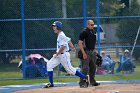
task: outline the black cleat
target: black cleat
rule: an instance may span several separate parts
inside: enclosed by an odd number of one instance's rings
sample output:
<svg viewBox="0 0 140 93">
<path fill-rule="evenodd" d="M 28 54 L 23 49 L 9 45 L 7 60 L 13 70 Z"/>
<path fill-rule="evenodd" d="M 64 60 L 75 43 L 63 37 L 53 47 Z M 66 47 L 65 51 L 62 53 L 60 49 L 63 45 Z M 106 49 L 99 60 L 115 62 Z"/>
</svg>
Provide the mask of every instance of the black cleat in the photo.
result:
<svg viewBox="0 0 140 93">
<path fill-rule="evenodd" d="M 54 87 L 54 84 L 50 84 L 50 83 L 46 85 L 42 88 L 47 88 Z"/>
<path fill-rule="evenodd" d="M 96 83 L 90 85 L 95 86 L 99 86 L 101 84 L 99 83 L 96 82 Z"/>
<path fill-rule="evenodd" d="M 89 83 L 84 80 L 79 83 L 80 88 L 87 88 L 89 84 Z"/>
<path fill-rule="evenodd" d="M 89 85 L 88 77 L 87 75 L 86 79 L 81 80 L 79 83 L 80 88 L 87 88 Z"/>
</svg>

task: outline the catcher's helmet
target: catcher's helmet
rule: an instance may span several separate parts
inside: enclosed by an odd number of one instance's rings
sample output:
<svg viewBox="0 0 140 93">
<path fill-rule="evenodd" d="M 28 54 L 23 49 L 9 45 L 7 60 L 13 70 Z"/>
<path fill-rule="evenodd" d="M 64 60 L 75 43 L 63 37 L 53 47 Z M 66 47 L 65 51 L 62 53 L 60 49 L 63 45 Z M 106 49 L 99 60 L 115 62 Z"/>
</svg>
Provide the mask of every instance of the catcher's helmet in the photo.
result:
<svg viewBox="0 0 140 93">
<path fill-rule="evenodd" d="M 59 21 L 55 21 L 52 25 L 52 26 L 56 26 L 58 30 L 61 30 L 62 28 L 62 23 Z"/>
</svg>

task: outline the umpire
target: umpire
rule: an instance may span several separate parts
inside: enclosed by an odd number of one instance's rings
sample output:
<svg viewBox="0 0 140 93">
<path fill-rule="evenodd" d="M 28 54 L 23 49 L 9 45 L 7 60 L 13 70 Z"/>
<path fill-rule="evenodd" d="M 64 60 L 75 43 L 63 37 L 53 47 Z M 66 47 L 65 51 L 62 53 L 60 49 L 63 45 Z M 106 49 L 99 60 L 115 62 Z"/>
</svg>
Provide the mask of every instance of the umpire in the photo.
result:
<svg viewBox="0 0 140 93">
<path fill-rule="evenodd" d="M 96 62 L 95 64 L 96 60 L 96 52 L 95 47 L 96 41 L 96 37 L 95 33 L 96 34 L 94 30 L 94 24 L 93 20 L 87 20 L 87 24 L 85 29 L 80 33 L 79 38 L 78 44 L 83 56 L 80 60 L 81 62 L 81 69 L 83 74 L 88 75 L 89 75 L 89 80 L 90 80 L 89 82 L 91 86 L 97 86 L 101 84 L 99 83 L 97 83 L 95 79 L 94 79 L 96 71 Z M 82 86 L 82 79 L 80 79 L 79 85 Z"/>
</svg>

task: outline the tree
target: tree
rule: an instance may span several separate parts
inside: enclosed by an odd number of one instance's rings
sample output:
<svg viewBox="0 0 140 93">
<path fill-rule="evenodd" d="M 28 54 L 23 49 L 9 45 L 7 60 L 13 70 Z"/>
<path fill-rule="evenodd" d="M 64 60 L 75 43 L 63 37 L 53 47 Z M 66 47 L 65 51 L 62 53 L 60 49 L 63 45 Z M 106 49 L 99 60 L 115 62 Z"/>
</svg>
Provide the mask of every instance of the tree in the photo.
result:
<svg viewBox="0 0 140 93">
<path fill-rule="evenodd" d="M 121 3 L 124 3 L 127 8 L 129 8 L 129 0 L 121 0 Z"/>
<path fill-rule="evenodd" d="M 50 32 L 52 32 L 51 25 L 53 21 L 53 20 L 51 21 L 25 21 L 25 42 L 26 46 L 25 47 L 30 49 L 46 48 L 50 48 L 55 47 L 56 42 L 55 35 Z M 35 0 L 37 1 L 31 0 L 25 0 L 25 17 L 26 19 L 39 18 L 43 18 L 58 17 L 62 17 L 61 10 L 61 5 L 58 4 L 61 4 L 60 0 L 54 1 L 56 0 Z M 0 49 L 3 50 L 11 50 L 20 49 L 22 48 L 22 44 L 21 25 L 21 21 L 1 21 L 0 24 Z M 0 2 L 0 19 L 7 19 L 5 20 L 12 19 L 21 19 L 21 2 L 18 0 L 5 0 Z M 0 59 L 2 59 L 5 57 L 2 57 L 5 52 L 4 53 L 0 53 L 1 58 Z M 10 52 L 6 52 L 9 53 L 10 55 Z M 13 54 L 16 52 L 12 53 Z M 52 5 L 53 3 L 53 7 Z M 54 7 L 56 8 L 53 8 Z"/>
<path fill-rule="evenodd" d="M 56 46 L 56 36 L 53 32 L 51 28 L 51 24 L 58 19 L 48 20 L 37 20 L 36 19 L 45 18 L 61 18 L 63 17 L 62 10 L 62 0 L 25 0 L 25 19 L 34 19 L 36 20 L 31 20 L 25 20 L 25 42 L 26 46 L 24 46 L 28 49 L 34 49 L 51 48 L 55 48 Z M 15 21 L 6 21 L 0 22 L 0 49 L 3 50 L 21 49 L 22 47 L 22 42 L 21 25 L 21 21 L 17 20 Z M 20 0 L 2 0 L 0 4 L 0 19 L 21 19 L 21 4 Z M 63 29 L 65 32 L 67 36 L 71 37 L 75 44 L 78 40 L 78 36 L 80 32 L 83 27 L 83 20 L 81 19 L 79 20 L 59 20 L 57 21 L 62 21 L 63 25 Z M 83 17 L 83 0 L 66 0 L 67 2 L 66 6 L 67 8 L 67 12 L 68 18 L 72 18 Z M 116 0 L 100 0 L 100 15 L 103 16 L 112 16 L 117 15 L 116 13 L 120 8 Z M 87 0 L 87 17 L 96 17 L 96 0 Z M 136 15 L 138 10 L 139 12 L 139 8 L 133 9 L 135 12 Z M 124 11 L 125 14 L 129 13 L 127 11 L 129 10 Z"/>
<path fill-rule="evenodd" d="M 133 46 L 135 38 L 136 38 L 136 35 L 140 24 L 138 23 L 140 23 L 140 19 L 126 19 L 128 20 L 122 19 L 124 20 L 120 20 L 118 28 L 116 35 L 117 35 L 119 39 L 122 44 L 127 44 Z M 132 15 L 130 16 L 135 15 L 139 15 L 140 13 L 139 8 L 140 10 L 140 6 L 136 3 L 138 2 L 134 1 L 132 3 L 131 9 L 125 9 L 123 13 L 123 15 Z M 140 56 L 139 52 L 140 50 L 140 48 L 135 48 L 134 53 L 133 57 L 134 56 L 137 60 Z M 140 45 L 140 37 L 138 37 L 137 45 Z"/>
</svg>

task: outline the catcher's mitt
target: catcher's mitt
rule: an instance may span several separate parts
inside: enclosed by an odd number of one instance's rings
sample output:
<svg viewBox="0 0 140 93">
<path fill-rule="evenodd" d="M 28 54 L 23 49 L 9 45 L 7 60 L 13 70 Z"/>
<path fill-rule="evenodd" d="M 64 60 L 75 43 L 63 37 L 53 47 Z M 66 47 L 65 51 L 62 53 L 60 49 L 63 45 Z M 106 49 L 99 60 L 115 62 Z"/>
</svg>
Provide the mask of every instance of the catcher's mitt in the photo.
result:
<svg viewBox="0 0 140 93">
<path fill-rule="evenodd" d="M 98 54 L 95 56 L 97 57 L 96 64 L 97 66 L 101 66 L 102 64 L 102 57 Z"/>
</svg>

